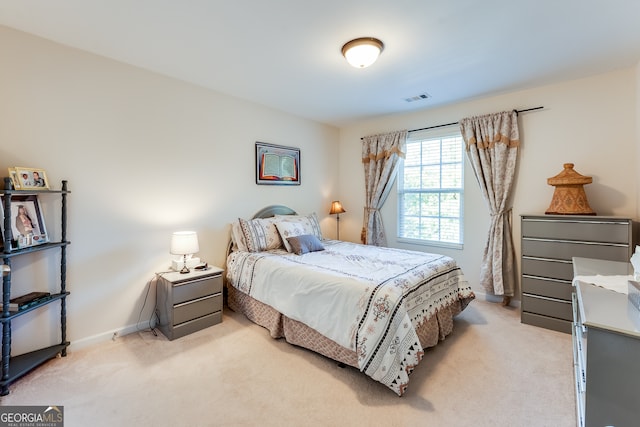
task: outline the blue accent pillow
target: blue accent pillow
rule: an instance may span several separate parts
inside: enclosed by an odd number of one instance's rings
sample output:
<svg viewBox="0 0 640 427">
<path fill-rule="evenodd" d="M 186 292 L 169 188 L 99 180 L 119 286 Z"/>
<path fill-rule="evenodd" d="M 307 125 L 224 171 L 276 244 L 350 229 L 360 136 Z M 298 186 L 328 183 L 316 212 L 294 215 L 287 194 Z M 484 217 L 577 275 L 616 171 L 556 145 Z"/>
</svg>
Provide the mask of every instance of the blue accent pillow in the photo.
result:
<svg viewBox="0 0 640 427">
<path fill-rule="evenodd" d="M 325 250 L 324 246 L 322 244 L 318 238 L 314 235 L 301 235 L 293 237 L 288 238 L 287 240 L 291 247 L 293 252 L 298 255 L 301 255 L 306 253 Z"/>
</svg>

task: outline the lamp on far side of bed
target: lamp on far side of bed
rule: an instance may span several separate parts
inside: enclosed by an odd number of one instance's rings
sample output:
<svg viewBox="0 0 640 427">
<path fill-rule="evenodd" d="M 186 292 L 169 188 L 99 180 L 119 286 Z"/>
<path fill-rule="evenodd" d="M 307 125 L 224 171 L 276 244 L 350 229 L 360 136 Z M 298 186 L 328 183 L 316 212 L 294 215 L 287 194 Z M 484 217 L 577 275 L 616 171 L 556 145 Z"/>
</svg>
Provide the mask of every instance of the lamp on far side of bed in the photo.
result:
<svg viewBox="0 0 640 427">
<path fill-rule="evenodd" d="M 341 201 L 333 201 L 331 206 L 330 213 L 331 214 L 336 214 L 337 226 L 337 240 L 339 240 L 339 218 L 340 220 L 339 214 L 344 213 L 346 212 L 340 202 Z"/>
<path fill-rule="evenodd" d="M 172 260 L 172 268 L 177 271 L 184 274 L 190 272 L 189 267 L 193 267 L 199 264 L 199 258 L 194 258 L 191 256 L 199 251 L 199 247 L 197 235 L 196 231 L 181 231 L 172 233 L 170 253 L 174 255 L 182 255 L 182 260 Z M 179 270 L 180 263 L 183 267 Z"/>
</svg>

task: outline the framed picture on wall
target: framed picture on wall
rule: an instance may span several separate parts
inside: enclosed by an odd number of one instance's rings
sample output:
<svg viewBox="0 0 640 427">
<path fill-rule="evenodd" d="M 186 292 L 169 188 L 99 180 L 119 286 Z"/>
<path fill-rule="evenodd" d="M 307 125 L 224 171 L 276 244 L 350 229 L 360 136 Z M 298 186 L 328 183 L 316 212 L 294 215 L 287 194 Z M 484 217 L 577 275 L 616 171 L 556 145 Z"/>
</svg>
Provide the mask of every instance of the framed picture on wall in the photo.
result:
<svg viewBox="0 0 640 427">
<path fill-rule="evenodd" d="M 10 218 L 11 234 L 12 238 L 11 243 L 12 248 L 25 248 L 45 243 L 49 241 L 43 216 L 38 199 L 36 195 L 12 195 L 11 200 Z M 2 228 L 3 244 L 7 230 L 4 230 L 4 210 L 0 210 Z M 2 196 L 2 202 L 4 203 L 4 196 Z"/>
<path fill-rule="evenodd" d="M 261 185 L 300 185 L 300 149 L 298 148 L 275 145 L 259 142 L 255 142 L 255 150 L 256 184 Z"/>
</svg>

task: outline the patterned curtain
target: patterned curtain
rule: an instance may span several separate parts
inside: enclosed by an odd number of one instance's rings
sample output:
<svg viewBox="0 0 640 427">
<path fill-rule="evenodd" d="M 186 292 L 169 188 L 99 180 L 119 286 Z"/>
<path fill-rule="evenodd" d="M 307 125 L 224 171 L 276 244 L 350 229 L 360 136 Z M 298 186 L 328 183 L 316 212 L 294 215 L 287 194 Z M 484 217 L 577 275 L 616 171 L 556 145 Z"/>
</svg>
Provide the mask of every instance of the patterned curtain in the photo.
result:
<svg viewBox="0 0 640 427">
<path fill-rule="evenodd" d="M 364 220 L 361 238 L 363 243 L 376 246 L 386 246 L 386 239 L 381 217 L 379 210 L 387 198 L 396 175 L 399 159 L 404 156 L 407 136 L 407 130 L 363 137 L 362 158 L 365 173 L 366 205 L 364 209 Z"/>
<path fill-rule="evenodd" d="M 480 278 L 482 286 L 490 293 L 503 296 L 503 305 L 508 305 L 515 290 L 514 250 L 512 236 L 510 196 L 512 185 L 514 180 L 519 142 L 519 134 L 516 110 L 476 117 L 460 119 L 460 129 L 466 144 L 466 152 L 489 209 L 491 220 L 487 241 L 484 250 Z"/>
</svg>

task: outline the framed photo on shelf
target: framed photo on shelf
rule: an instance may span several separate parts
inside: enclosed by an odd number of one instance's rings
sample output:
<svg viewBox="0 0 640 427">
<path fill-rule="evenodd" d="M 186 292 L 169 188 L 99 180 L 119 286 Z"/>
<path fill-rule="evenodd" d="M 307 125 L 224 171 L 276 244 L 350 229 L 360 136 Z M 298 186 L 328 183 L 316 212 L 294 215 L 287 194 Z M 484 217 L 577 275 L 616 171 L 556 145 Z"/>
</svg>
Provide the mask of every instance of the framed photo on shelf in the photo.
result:
<svg viewBox="0 0 640 427">
<path fill-rule="evenodd" d="M 14 184 L 14 188 L 24 190 L 44 190 L 50 188 L 48 179 L 47 179 L 45 170 L 41 169 L 22 167 L 9 168 L 10 175 Z"/>
<path fill-rule="evenodd" d="M 49 240 L 44 220 L 37 195 L 13 195 L 11 198 L 10 221 L 11 226 L 12 248 L 24 248 L 34 246 L 48 242 Z M 2 217 L 2 228 L 4 228 L 4 210 L 0 210 L 0 217 Z M 6 234 L 6 230 L 2 229 L 3 241 Z M 4 196 L 2 196 L 2 202 L 4 203 Z"/>
<path fill-rule="evenodd" d="M 8 168 L 9 176 L 11 179 L 13 185 L 13 189 L 17 190 L 20 189 L 20 182 L 18 179 L 17 173 L 15 169 L 13 168 Z"/>
<path fill-rule="evenodd" d="M 261 185 L 300 185 L 300 149 L 298 148 L 275 145 L 259 142 L 255 142 L 255 148 L 256 184 Z"/>
</svg>

